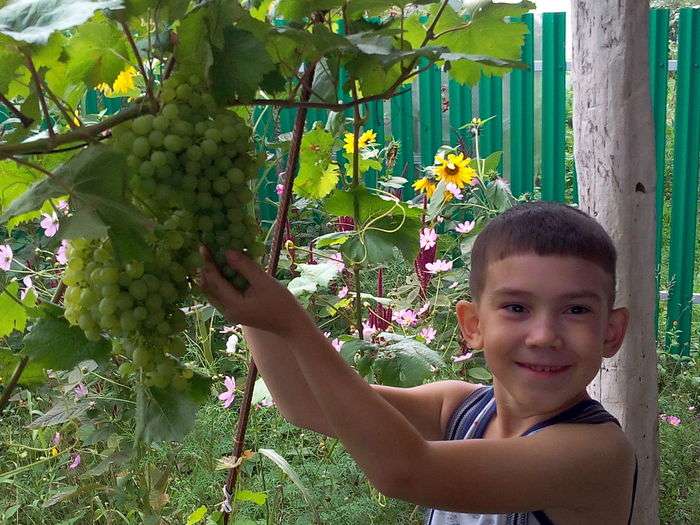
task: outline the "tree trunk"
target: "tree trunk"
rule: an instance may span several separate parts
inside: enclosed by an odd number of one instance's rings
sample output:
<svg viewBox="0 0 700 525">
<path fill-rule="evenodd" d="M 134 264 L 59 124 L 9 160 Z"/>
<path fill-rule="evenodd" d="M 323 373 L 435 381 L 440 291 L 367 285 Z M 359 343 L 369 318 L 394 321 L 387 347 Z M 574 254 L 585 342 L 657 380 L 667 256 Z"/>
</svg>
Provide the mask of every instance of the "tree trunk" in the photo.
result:
<svg viewBox="0 0 700 525">
<path fill-rule="evenodd" d="M 617 418 L 635 447 L 639 463 L 639 475 L 633 524 L 658 524 L 657 367 L 654 318 L 655 300 L 655 199 L 656 183 L 653 127 L 648 72 L 648 2 L 636 0 L 572 0 L 573 29 L 574 155 L 577 169 L 580 208 L 595 217 L 612 236 L 618 250 L 617 285 L 617 306 L 627 306 L 630 311 L 630 323 L 624 345 L 615 357 L 605 361 L 598 375 L 589 388 L 590 395 L 599 400 Z"/>
</svg>

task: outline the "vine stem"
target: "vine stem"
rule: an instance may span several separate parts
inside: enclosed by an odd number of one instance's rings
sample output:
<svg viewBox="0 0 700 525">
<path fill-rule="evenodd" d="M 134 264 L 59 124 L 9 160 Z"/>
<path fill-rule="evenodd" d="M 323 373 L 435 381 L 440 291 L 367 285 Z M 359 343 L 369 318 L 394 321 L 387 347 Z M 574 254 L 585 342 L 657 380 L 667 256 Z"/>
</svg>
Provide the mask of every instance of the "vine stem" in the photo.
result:
<svg viewBox="0 0 700 525">
<path fill-rule="evenodd" d="M 33 119 L 25 115 L 8 99 L 0 92 L 0 102 L 6 106 L 12 114 L 19 118 L 24 128 L 28 128 L 34 121 Z"/>
<path fill-rule="evenodd" d="M 277 270 L 281 249 L 283 245 L 284 227 L 286 222 L 291 199 L 292 188 L 298 161 L 302 137 L 306 120 L 307 108 L 300 107 L 297 112 L 286 170 L 284 176 L 284 187 L 274 226 L 274 231 L 267 270 L 268 275 L 274 276 Z M 233 457 L 238 458 L 242 456 L 244 445 L 245 434 L 249 417 L 254 387 L 257 376 L 257 368 L 254 362 L 251 358 L 249 366 L 234 444 Z M 305 72 L 301 80 L 302 89 L 301 96 L 302 101 L 308 101 L 311 96 L 311 86 L 315 70 L 315 64 L 311 64 Z M 232 494 L 237 480 L 239 465 L 235 465 L 229 471 L 225 487 L 227 494 Z M 227 525 L 230 514 L 226 511 L 223 516 L 223 524 Z"/>
<path fill-rule="evenodd" d="M 47 125 L 50 138 L 54 138 L 55 134 L 48 109 L 48 107 L 44 95 L 42 87 L 42 83 L 29 53 L 25 51 L 23 51 L 27 61 L 27 66 L 34 82 L 39 100 Z"/>
<path fill-rule="evenodd" d="M 148 99 L 149 99 L 154 109 L 157 108 L 157 101 L 153 94 L 151 79 L 147 74 L 141 57 L 128 25 L 125 21 L 121 21 L 120 24 L 129 42 L 131 48 L 136 58 L 139 69 L 144 79 Z"/>
</svg>

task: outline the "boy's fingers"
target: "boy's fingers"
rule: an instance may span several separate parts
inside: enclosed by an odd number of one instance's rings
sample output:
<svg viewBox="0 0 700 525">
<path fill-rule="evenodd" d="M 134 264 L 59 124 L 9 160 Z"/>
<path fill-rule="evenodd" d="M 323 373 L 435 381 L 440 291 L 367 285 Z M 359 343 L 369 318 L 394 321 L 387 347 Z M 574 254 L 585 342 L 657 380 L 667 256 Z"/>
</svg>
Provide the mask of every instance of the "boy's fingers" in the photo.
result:
<svg viewBox="0 0 700 525">
<path fill-rule="evenodd" d="M 230 267 L 238 272 L 247 280 L 251 283 L 255 281 L 263 272 L 259 265 L 243 253 L 230 250 L 225 252 L 226 259 Z"/>
</svg>

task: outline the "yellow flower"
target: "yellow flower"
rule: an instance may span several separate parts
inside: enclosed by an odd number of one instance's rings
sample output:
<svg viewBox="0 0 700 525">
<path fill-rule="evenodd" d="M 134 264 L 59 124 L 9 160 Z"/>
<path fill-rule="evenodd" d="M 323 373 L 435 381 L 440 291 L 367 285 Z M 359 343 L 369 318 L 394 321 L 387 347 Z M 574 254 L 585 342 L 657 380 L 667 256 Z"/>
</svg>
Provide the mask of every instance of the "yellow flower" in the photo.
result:
<svg viewBox="0 0 700 525">
<path fill-rule="evenodd" d="M 118 95 L 125 95 L 135 88 L 135 78 L 138 72 L 133 66 L 130 66 L 119 73 L 112 86 L 114 93 Z"/>
<path fill-rule="evenodd" d="M 50 451 L 51 456 L 54 457 L 58 454 L 58 450 L 55 446 L 51 448 Z"/>
<path fill-rule="evenodd" d="M 361 150 L 367 147 L 376 143 L 376 139 L 377 137 L 376 132 L 370 129 L 361 134 L 358 140 L 358 145 Z M 344 137 L 344 146 L 345 152 L 349 155 L 354 152 L 354 133 L 346 133 Z"/>
<path fill-rule="evenodd" d="M 446 184 L 453 183 L 458 187 L 462 188 L 467 184 L 476 176 L 476 172 L 473 168 L 469 167 L 471 160 L 470 158 L 465 158 L 461 152 L 459 155 L 449 154 L 446 159 L 441 155 L 435 156 L 435 170 L 438 180 L 444 181 Z"/>
<path fill-rule="evenodd" d="M 428 198 L 430 198 L 434 192 L 437 186 L 434 181 L 428 177 L 424 177 L 414 182 L 413 187 L 415 191 L 421 193 L 425 193 Z"/>
<path fill-rule="evenodd" d="M 103 93 L 106 96 L 111 96 L 113 92 L 111 87 L 106 83 L 102 82 L 104 83 L 97 84 L 96 89 Z"/>
</svg>

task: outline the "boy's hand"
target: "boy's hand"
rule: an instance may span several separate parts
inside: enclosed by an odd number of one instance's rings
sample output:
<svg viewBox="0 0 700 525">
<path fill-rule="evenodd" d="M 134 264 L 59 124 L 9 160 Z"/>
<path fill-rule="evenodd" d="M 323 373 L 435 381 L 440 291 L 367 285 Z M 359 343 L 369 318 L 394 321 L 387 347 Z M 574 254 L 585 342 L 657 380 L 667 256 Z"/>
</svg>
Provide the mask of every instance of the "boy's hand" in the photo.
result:
<svg viewBox="0 0 700 525">
<path fill-rule="evenodd" d="M 237 290 L 223 277 L 214 262 L 208 249 L 203 247 L 199 250 L 205 260 L 198 281 L 200 288 L 210 301 L 224 316 L 230 323 L 237 323 L 285 336 L 309 324 L 310 318 L 292 294 L 276 280 L 268 275 L 252 260 L 240 252 L 227 251 L 225 255 L 229 266 L 244 277 L 249 283 L 248 288 L 243 292 Z"/>
</svg>

